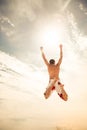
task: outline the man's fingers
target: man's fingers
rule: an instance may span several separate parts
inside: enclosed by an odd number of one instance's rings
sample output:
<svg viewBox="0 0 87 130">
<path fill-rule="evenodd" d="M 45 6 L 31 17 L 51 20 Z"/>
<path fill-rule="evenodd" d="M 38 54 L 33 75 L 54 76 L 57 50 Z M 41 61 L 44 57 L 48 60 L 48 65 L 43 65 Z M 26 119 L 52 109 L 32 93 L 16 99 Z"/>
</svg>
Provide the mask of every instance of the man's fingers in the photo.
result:
<svg viewBox="0 0 87 130">
<path fill-rule="evenodd" d="M 43 48 L 41 45 L 40 49 L 42 50 Z"/>
<path fill-rule="evenodd" d="M 58 45 L 61 47 L 62 47 L 62 44 Z"/>
</svg>

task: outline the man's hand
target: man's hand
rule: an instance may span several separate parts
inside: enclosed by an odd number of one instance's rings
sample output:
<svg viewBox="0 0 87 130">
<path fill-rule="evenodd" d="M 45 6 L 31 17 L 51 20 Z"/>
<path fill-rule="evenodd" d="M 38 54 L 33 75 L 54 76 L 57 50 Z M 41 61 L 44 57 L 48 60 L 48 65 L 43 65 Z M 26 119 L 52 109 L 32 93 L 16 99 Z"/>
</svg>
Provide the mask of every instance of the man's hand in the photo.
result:
<svg viewBox="0 0 87 130">
<path fill-rule="evenodd" d="M 61 49 L 63 47 L 61 43 L 59 46 Z"/>
<path fill-rule="evenodd" d="M 43 47 L 41 45 L 40 50 L 43 51 Z"/>
</svg>

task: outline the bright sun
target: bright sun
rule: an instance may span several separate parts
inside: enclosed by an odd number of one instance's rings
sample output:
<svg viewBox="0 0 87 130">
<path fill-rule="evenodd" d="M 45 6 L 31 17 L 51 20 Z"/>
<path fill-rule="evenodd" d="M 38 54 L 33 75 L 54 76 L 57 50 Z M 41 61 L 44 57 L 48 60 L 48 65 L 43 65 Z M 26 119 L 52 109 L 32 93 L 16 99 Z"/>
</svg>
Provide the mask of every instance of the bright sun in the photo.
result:
<svg viewBox="0 0 87 130">
<path fill-rule="evenodd" d="M 49 46 L 50 44 L 50 46 L 58 44 L 57 45 L 60 43 L 61 43 L 61 41 L 63 34 L 63 27 L 60 26 L 60 27 L 53 25 L 55 26 L 45 26 L 40 35 L 41 37 L 41 39 L 44 45 L 47 46 L 45 45 Z"/>
</svg>

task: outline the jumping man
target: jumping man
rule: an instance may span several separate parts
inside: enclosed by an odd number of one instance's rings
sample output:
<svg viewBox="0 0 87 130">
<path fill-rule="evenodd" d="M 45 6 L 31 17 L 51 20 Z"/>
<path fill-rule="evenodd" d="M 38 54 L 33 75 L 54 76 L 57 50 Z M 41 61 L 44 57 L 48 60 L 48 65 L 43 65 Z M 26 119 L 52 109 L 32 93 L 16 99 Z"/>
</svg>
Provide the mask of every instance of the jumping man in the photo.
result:
<svg viewBox="0 0 87 130">
<path fill-rule="evenodd" d="M 54 59 L 50 59 L 48 63 L 48 61 L 45 56 L 43 49 L 43 47 L 40 47 L 41 53 L 42 53 L 42 57 L 47 67 L 49 76 L 49 83 L 44 94 L 45 98 L 47 99 L 51 94 L 53 90 L 56 90 L 57 94 L 65 101 L 69 100 L 68 99 L 68 96 L 64 89 L 64 85 L 60 82 L 59 74 L 60 70 L 60 66 L 62 61 L 63 55 L 62 48 L 62 44 L 59 45 L 60 49 L 60 57 L 57 63 L 58 64 L 56 64 Z"/>
</svg>

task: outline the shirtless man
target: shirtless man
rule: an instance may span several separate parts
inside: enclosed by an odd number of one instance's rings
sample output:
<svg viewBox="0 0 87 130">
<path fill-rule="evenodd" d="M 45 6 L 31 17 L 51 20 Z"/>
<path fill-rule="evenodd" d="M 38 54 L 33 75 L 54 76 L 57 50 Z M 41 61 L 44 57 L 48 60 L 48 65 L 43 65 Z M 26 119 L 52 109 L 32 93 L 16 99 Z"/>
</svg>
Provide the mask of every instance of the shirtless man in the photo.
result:
<svg viewBox="0 0 87 130">
<path fill-rule="evenodd" d="M 48 69 L 49 78 L 49 82 L 48 87 L 47 87 L 45 92 L 44 95 L 46 99 L 50 96 L 53 90 L 56 90 L 59 96 L 65 101 L 69 100 L 68 99 L 68 96 L 64 89 L 64 85 L 60 82 L 59 73 L 60 69 L 60 65 L 62 61 L 63 54 L 62 49 L 62 45 L 61 44 L 59 45 L 60 49 L 60 57 L 57 63 L 58 64 L 55 64 L 55 60 L 54 59 L 50 59 L 50 61 L 48 62 L 43 51 L 43 47 L 40 47 L 41 53 L 42 53 L 42 57 Z"/>
</svg>

